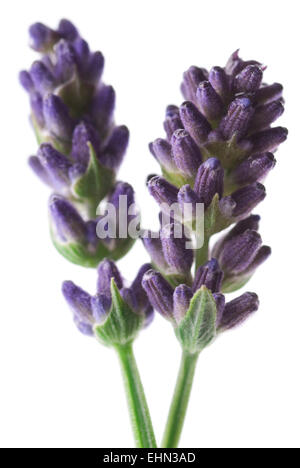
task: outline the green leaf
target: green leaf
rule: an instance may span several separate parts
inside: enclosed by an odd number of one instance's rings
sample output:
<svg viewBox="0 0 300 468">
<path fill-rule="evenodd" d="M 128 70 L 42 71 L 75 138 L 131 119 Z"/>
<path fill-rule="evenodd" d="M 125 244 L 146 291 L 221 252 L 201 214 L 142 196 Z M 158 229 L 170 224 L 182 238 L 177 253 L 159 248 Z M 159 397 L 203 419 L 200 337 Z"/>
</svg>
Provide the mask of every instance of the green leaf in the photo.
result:
<svg viewBox="0 0 300 468">
<path fill-rule="evenodd" d="M 205 212 L 205 219 L 204 223 L 205 233 L 205 237 L 209 238 L 210 236 L 223 230 L 230 226 L 234 221 L 233 219 L 227 218 L 223 216 L 220 210 L 219 205 L 219 196 L 220 195 L 216 194 L 213 199 L 211 203 Z"/>
<path fill-rule="evenodd" d="M 240 289 L 245 286 L 252 276 L 252 274 L 247 274 L 245 275 L 235 276 L 227 278 L 225 277 L 222 283 L 222 292 L 225 293 L 229 293 L 234 292 Z"/>
<path fill-rule="evenodd" d="M 96 336 L 102 343 L 108 346 L 116 346 L 124 345 L 133 341 L 139 331 L 143 326 L 144 320 L 144 316 L 136 314 L 123 299 L 113 279 L 111 282 L 112 306 L 108 316 L 104 323 L 100 325 L 95 325 L 94 330 Z"/>
<path fill-rule="evenodd" d="M 202 350 L 216 337 L 216 321 L 217 315 L 216 304 L 212 295 L 211 291 L 202 285 L 201 289 L 196 292 L 191 301 L 190 306 L 185 316 L 175 329 L 176 335 L 184 350 L 191 354 L 199 353 Z"/>
<path fill-rule="evenodd" d="M 88 142 L 90 153 L 90 160 L 86 172 L 73 183 L 72 190 L 76 198 L 90 200 L 95 207 L 96 208 L 100 202 L 108 193 L 114 184 L 115 178 L 114 171 L 103 166 L 99 162 L 93 146 Z"/>
<path fill-rule="evenodd" d="M 209 142 L 201 147 L 201 151 L 206 160 L 211 157 L 217 157 L 221 162 L 224 169 L 231 169 L 236 166 L 239 162 L 247 157 L 250 153 L 251 149 L 251 145 L 244 142 L 242 144 L 238 142 L 235 135 L 230 139 L 232 140 Z"/>
<path fill-rule="evenodd" d="M 169 182 L 174 185 L 178 188 L 182 187 L 184 185 L 188 184 L 192 186 L 193 188 L 194 182 L 194 178 L 184 176 L 182 173 L 176 172 L 170 172 L 166 171 L 166 169 L 162 167 L 162 173 L 165 179 Z"/>
</svg>

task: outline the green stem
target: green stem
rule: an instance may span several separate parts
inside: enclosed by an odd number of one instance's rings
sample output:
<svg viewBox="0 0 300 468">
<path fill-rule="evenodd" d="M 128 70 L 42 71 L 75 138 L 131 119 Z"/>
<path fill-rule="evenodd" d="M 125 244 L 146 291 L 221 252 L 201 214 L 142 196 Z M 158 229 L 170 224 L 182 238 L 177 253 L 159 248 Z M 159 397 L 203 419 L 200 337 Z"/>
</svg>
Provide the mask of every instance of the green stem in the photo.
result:
<svg viewBox="0 0 300 468">
<path fill-rule="evenodd" d="M 196 258 L 195 267 L 197 271 L 198 267 L 202 265 L 208 261 L 209 251 L 209 238 L 205 238 L 205 239 L 204 243 L 202 247 L 196 250 Z"/>
<path fill-rule="evenodd" d="M 175 390 L 171 406 L 165 431 L 162 444 L 162 448 L 177 448 L 180 438 L 184 423 L 189 400 L 190 396 L 197 362 L 199 354 L 190 354 L 183 351 L 182 359 Z"/>
<path fill-rule="evenodd" d="M 133 352 L 132 343 L 121 346 L 115 347 L 118 354 L 122 370 L 129 409 L 132 426 L 137 448 L 156 448 L 156 442 L 153 429 L 149 411 L 139 373 Z"/>
</svg>

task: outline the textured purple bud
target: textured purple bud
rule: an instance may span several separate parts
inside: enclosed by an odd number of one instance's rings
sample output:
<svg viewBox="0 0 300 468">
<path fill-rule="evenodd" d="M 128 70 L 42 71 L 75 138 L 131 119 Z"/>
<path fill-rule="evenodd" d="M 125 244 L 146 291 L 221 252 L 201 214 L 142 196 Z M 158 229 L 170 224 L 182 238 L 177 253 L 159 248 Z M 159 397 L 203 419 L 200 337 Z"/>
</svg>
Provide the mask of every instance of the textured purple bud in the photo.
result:
<svg viewBox="0 0 300 468">
<path fill-rule="evenodd" d="M 180 284 L 182 285 L 177 286 L 173 294 L 174 309 L 173 314 L 176 321 L 178 323 L 183 319 L 186 313 L 189 308 L 190 302 L 193 296 L 193 293 L 191 288 L 184 284 Z"/>
<path fill-rule="evenodd" d="M 97 291 L 100 294 L 104 295 L 109 298 L 111 297 L 111 281 L 113 278 L 115 282 L 118 289 L 122 289 L 123 283 L 120 273 L 115 263 L 112 260 L 106 259 L 99 264 L 97 272 L 98 272 Z"/>
<path fill-rule="evenodd" d="M 50 144 L 42 144 L 38 151 L 38 157 L 41 164 L 48 174 L 53 186 L 59 188 L 69 185 L 69 171 L 71 164 L 67 157 L 53 148 Z"/>
<path fill-rule="evenodd" d="M 168 140 L 170 141 L 173 134 L 176 130 L 181 129 L 182 129 L 183 126 L 180 117 L 179 113 L 179 109 L 177 106 L 171 105 L 167 107 L 166 112 L 166 117 L 164 123 L 164 129 L 166 133 Z"/>
<path fill-rule="evenodd" d="M 197 204 L 201 203 L 201 201 L 197 194 L 195 193 L 191 187 L 188 184 L 181 187 L 178 193 L 178 201 L 181 207 L 182 211 L 185 214 L 186 218 L 189 214 L 186 209 L 191 209 L 191 210 L 190 214 L 193 220 L 196 216 L 197 212 Z M 186 207 L 189 206 L 189 208 Z"/>
<path fill-rule="evenodd" d="M 91 106 L 91 112 L 92 116 L 95 120 L 99 129 L 103 129 L 103 127 L 105 132 L 107 127 L 111 123 L 112 117 L 115 105 L 115 92 L 112 86 L 102 85 L 100 89 L 96 95 L 93 99 Z"/>
<path fill-rule="evenodd" d="M 135 194 L 133 189 L 131 185 L 127 183 L 121 181 L 116 183 L 114 190 L 109 199 L 109 202 L 115 206 L 116 210 L 120 210 L 120 197 L 127 197 L 123 199 L 126 201 L 126 206 L 127 210 L 132 205 L 134 205 L 135 201 Z"/>
<path fill-rule="evenodd" d="M 268 246 L 262 246 L 258 251 L 250 265 L 247 267 L 246 274 L 250 274 L 254 272 L 258 267 L 268 259 L 271 254 L 271 248 Z"/>
<path fill-rule="evenodd" d="M 129 137 L 129 130 L 125 125 L 121 126 L 115 127 L 109 139 L 107 144 L 102 153 L 100 157 L 100 160 L 105 166 L 114 170 L 118 170 L 122 162 L 128 145 Z"/>
<path fill-rule="evenodd" d="M 180 110 L 180 114 L 181 120 L 185 129 L 190 135 L 193 139 L 197 145 L 201 145 L 206 140 L 208 135 L 211 130 L 211 126 L 204 116 L 201 114 L 197 108 L 192 102 L 186 101 L 181 105 Z"/>
<path fill-rule="evenodd" d="M 206 209 L 209 206 L 216 193 L 221 198 L 223 194 L 224 178 L 224 171 L 219 160 L 216 158 L 209 158 L 199 167 L 195 181 L 194 190 L 198 196 L 201 202 L 204 203 Z"/>
<path fill-rule="evenodd" d="M 281 101 L 272 101 L 272 102 L 262 105 L 256 108 L 250 125 L 251 131 L 256 130 L 262 130 L 266 128 L 279 118 L 284 112 L 284 107 Z"/>
<path fill-rule="evenodd" d="M 37 156 L 31 156 L 28 161 L 29 165 L 34 172 L 43 182 L 51 187 L 52 187 L 52 181 L 48 173 L 44 168 L 39 159 Z"/>
<path fill-rule="evenodd" d="M 200 150 L 196 144 L 187 131 L 180 129 L 175 131 L 172 137 L 171 142 L 173 155 L 175 163 L 179 170 L 185 174 L 192 177 L 196 172 L 198 168 L 202 161 L 202 158 Z"/>
<path fill-rule="evenodd" d="M 90 142 L 97 154 L 100 144 L 99 137 L 96 131 L 93 126 L 83 122 L 81 122 L 75 127 L 72 138 L 72 157 L 75 161 L 85 165 L 87 164 L 90 158 L 90 151 L 88 145 Z"/>
<path fill-rule="evenodd" d="M 52 74 L 44 64 L 43 62 L 39 61 L 35 61 L 31 67 L 30 71 L 30 75 L 34 84 L 36 90 L 43 95 L 49 92 L 54 88 L 55 84 L 55 80 Z"/>
<path fill-rule="evenodd" d="M 220 129 L 225 139 L 231 139 L 235 134 L 239 140 L 246 135 L 250 120 L 251 120 L 254 110 L 249 99 L 245 97 L 239 97 L 234 100 L 230 105 L 228 111 L 226 115 L 222 120 L 220 124 Z"/>
<path fill-rule="evenodd" d="M 34 92 L 30 94 L 30 103 L 34 119 L 35 119 L 37 123 L 40 127 L 44 127 L 45 123 L 43 107 L 43 100 L 40 94 L 35 92 Z"/>
<path fill-rule="evenodd" d="M 169 283 L 167 282 L 161 274 L 153 270 L 148 270 L 150 271 L 146 272 L 143 278 L 142 285 L 146 292 L 150 302 L 154 308 L 156 310 L 163 316 L 168 319 L 172 319 L 173 309 L 173 290 Z"/>
<path fill-rule="evenodd" d="M 67 242 L 84 243 L 86 240 L 86 226 L 80 215 L 71 203 L 64 198 L 55 194 L 50 197 L 49 206 L 49 211 L 52 227 L 59 240 L 63 242 Z"/>
<path fill-rule="evenodd" d="M 208 76 L 207 70 L 195 66 L 191 66 L 183 75 L 184 80 L 182 86 L 182 92 L 185 99 L 195 102 L 195 98 L 197 89 L 200 83 L 201 82 L 207 80 Z"/>
<path fill-rule="evenodd" d="M 223 331 L 233 328 L 245 321 L 252 313 L 258 310 L 259 305 L 259 301 L 258 296 L 254 293 L 247 292 L 242 295 L 226 304 L 221 321 L 219 325 L 219 329 Z"/>
<path fill-rule="evenodd" d="M 30 93 L 30 92 L 34 91 L 34 85 L 32 79 L 30 75 L 27 71 L 24 70 L 19 73 L 19 80 L 21 84 L 26 91 Z"/>
<path fill-rule="evenodd" d="M 71 117 L 70 117 L 68 109 L 61 99 L 61 98 L 55 95 L 51 94 L 44 100 L 43 108 L 45 120 L 48 130 L 54 135 L 59 138 L 63 140 L 70 140 L 72 136 L 73 124 Z"/>
<path fill-rule="evenodd" d="M 222 101 L 220 97 L 209 82 L 210 81 L 204 81 L 198 86 L 196 94 L 198 104 L 201 112 L 209 121 L 213 121 L 218 120 L 222 116 L 224 108 Z"/>
<path fill-rule="evenodd" d="M 111 306 L 111 297 L 107 295 L 103 294 L 96 294 L 95 296 L 91 298 L 91 305 L 93 317 L 96 323 L 100 323 L 103 322 L 109 311 Z"/>
<path fill-rule="evenodd" d="M 183 231 L 183 227 L 177 231 L 178 224 L 172 223 L 173 224 L 166 225 L 162 228 L 161 233 L 162 248 L 163 250 L 164 256 L 169 266 L 173 269 L 176 274 L 180 274 L 185 275 L 190 271 L 193 261 L 193 250 L 186 247 L 186 244 L 188 240 Z M 181 236 L 176 237 L 179 233 Z"/>
<path fill-rule="evenodd" d="M 258 90 L 261 84 L 263 76 L 263 72 L 260 66 L 254 65 L 248 65 L 236 76 L 235 81 L 235 91 L 240 92 L 252 93 Z"/>
<path fill-rule="evenodd" d="M 278 83 L 273 83 L 275 84 L 262 86 L 260 89 L 258 89 L 255 95 L 255 102 L 261 104 L 265 104 L 273 101 L 278 100 L 282 97 L 283 87 L 282 85 Z"/>
<path fill-rule="evenodd" d="M 193 292 L 195 292 L 201 288 L 204 285 L 214 293 L 216 293 L 220 291 L 223 278 L 223 273 L 220 268 L 218 261 L 214 258 L 213 258 L 197 269 L 193 286 Z"/>
<path fill-rule="evenodd" d="M 275 166 L 276 162 L 273 153 L 262 153 L 262 154 L 251 156 L 245 160 L 233 171 L 232 176 L 232 180 L 237 184 L 242 185 L 246 184 L 250 184 L 257 181 L 262 181 L 266 177 L 268 173 Z"/>
<path fill-rule="evenodd" d="M 75 54 L 77 64 L 80 68 L 85 67 L 88 62 L 90 58 L 90 51 L 88 43 L 83 39 L 79 37 L 73 42 L 72 46 Z"/>
<path fill-rule="evenodd" d="M 66 19 L 62 19 L 59 23 L 58 30 L 59 34 L 64 38 L 70 41 L 74 41 L 77 37 L 78 36 L 78 32 L 76 28 L 71 21 L 70 21 Z"/>
<path fill-rule="evenodd" d="M 218 328 L 221 322 L 223 316 L 225 305 L 225 297 L 223 294 L 219 293 L 214 293 L 213 296 L 216 304 L 217 312 L 216 327 Z"/>
<path fill-rule="evenodd" d="M 162 177 L 158 176 L 154 176 L 149 180 L 147 185 L 150 193 L 156 201 L 160 204 L 164 204 L 171 205 L 178 202 L 177 201 L 178 189 L 173 185 L 168 182 Z"/>
<path fill-rule="evenodd" d="M 172 148 L 169 142 L 164 139 L 159 138 L 149 145 L 150 150 L 160 165 L 170 172 L 173 172 L 177 170 L 176 166 L 175 166 L 172 154 Z"/>
<path fill-rule="evenodd" d="M 142 266 L 139 271 L 137 275 L 130 288 L 132 292 L 135 299 L 136 305 L 136 312 L 145 314 L 146 320 L 145 326 L 147 326 L 153 318 L 153 309 L 150 303 L 147 295 L 142 285 L 142 281 L 145 274 L 148 271 L 152 268 L 151 264 L 147 263 Z"/>
<path fill-rule="evenodd" d="M 62 286 L 62 291 L 64 296 L 74 315 L 79 321 L 91 326 L 92 328 L 93 320 L 91 302 L 91 296 L 86 292 L 77 286 L 71 281 L 65 281 Z"/>
<path fill-rule="evenodd" d="M 259 153 L 261 152 L 272 151 L 276 150 L 279 145 L 286 140 L 288 133 L 288 129 L 281 127 L 275 127 L 260 132 L 252 135 L 250 139 L 253 145 L 253 152 Z"/>
<path fill-rule="evenodd" d="M 99 80 L 100 79 L 103 72 L 104 66 L 104 58 L 101 52 L 97 51 L 98 52 L 93 53 L 90 59 L 88 67 L 84 76 L 84 78 L 88 81 L 96 84 Z"/>
<path fill-rule="evenodd" d="M 219 255 L 218 259 L 222 270 L 226 273 L 232 275 L 236 275 L 245 271 L 252 262 L 261 246 L 262 242 L 261 236 L 255 231 L 247 230 L 242 234 L 233 238 L 225 243 L 223 248 Z"/>
<path fill-rule="evenodd" d="M 249 65 L 255 65 L 260 66 L 262 65 L 258 62 L 253 60 L 246 61 L 242 60 L 239 56 L 239 49 L 238 49 L 231 55 L 226 65 L 225 69 L 227 73 L 234 76 L 240 72 L 246 67 Z"/>
<path fill-rule="evenodd" d="M 265 188 L 262 184 L 258 183 L 254 183 L 246 186 L 240 189 L 235 192 L 230 196 L 223 198 L 220 202 L 220 208 L 225 217 L 235 217 L 244 216 L 248 214 L 255 206 L 265 198 L 266 194 Z"/>
<path fill-rule="evenodd" d="M 151 259 L 155 267 L 164 272 L 168 271 L 169 267 L 164 257 L 163 252 L 162 243 L 158 233 L 156 237 L 150 230 L 145 230 L 142 239 L 143 244 Z"/>
<path fill-rule="evenodd" d="M 258 231 L 259 226 L 260 216 L 258 215 L 250 215 L 250 216 L 240 221 L 224 236 L 215 244 L 212 250 L 212 257 L 218 258 L 226 242 L 243 233 L 248 230 Z"/>
<path fill-rule="evenodd" d="M 230 91 L 230 87 L 229 78 L 223 68 L 216 66 L 211 69 L 211 70 L 209 74 L 209 81 L 214 89 L 217 93 L 222 99 L 222 100 L 226 102 L 230 96 L 231 92 Z"/>
<path fill-rule="evenodd" d="M 44 52 L 48 50 L 54 43 L 57 40 L 58 36 L 53 30 L 41 23 L 36 23 L 29 27 L 30 46 L 35 50 L 40 52 Z"/>
<path fill-rule="evenodd" d="M 70 80 L 74 73 L 75 69 L 75 56 L 74 51 L 70 44 L 65 40 L 60 40 L 55 46 L 54 50 L 56 58 L 55 73 L 56 77 L 62 82 Z"/>
</svg>

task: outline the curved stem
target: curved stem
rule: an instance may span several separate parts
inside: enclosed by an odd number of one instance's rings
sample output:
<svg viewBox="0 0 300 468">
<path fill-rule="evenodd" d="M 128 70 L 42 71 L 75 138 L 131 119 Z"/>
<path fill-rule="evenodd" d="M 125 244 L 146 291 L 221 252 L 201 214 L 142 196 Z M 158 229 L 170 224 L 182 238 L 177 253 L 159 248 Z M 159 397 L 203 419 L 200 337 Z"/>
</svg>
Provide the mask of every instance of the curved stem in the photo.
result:
<svg viewBox="0 0 300 468">
<path fill-rule="evenodd" d="M 132 343 L 121 346 L 115 347 L 118 354 L 122 370 L 129 409 L 132 426 L 137 448 L 156 448 L 156 442 L 149 411 L 139 373 L 133 352 Z"/>
<path fill-rule="evenodd" d="M 193 354 L 193 355 L 183 352 L 182 359 L 175 390 L 171 406 L 165 431 L 162 444 L 162 448 L 177 448 L 179 442 L 185 419 L 187 409 L 192 387 L 194 375 L 199 354 Z"/>
</svg>

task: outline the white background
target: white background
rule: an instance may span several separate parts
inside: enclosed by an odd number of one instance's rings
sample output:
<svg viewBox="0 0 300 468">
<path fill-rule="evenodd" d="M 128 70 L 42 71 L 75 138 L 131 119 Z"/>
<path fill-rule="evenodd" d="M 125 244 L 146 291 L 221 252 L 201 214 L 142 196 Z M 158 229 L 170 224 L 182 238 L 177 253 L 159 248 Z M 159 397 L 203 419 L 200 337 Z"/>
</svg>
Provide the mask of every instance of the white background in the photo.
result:
<svg viewBox="0 0 300 468">
<path fill-rule="evenodd" d="M 0 265 L 1 283 L 0 357 L 1 361 L 0 406 L 0 445 L 4 447 L 132 447 L 133 443 L 118 364 L 114 352 L 79 334 L 72 323 L 71 316 L 60 291 L 62 281 L 70 278 L 93 294 L 96 280 L 95 271 L 74 266 L 58 255 L 50 243 L 47 220 L 47 200 L 50 193 L 29 170 L 26 159 L 37 147 L 28 119 L 29 109 L 28 100 L 17 79 L 18 70 L 29 66 L 36 56 L 27 46 L 27 27 L 37 20 L 54 27 L 62 16 L 74 21 L 93 49 L 100 49 L 106 57 L 105 82 L 113 84 L 117 92 L 116 122 L 127 124 L 131 131 L 130 147 L 119 177 L 134 184 L 144 215 L 144 225 L 153 227 L 159 210 L 143 185 L 147 174 L 159 171 L 147 148 L 148 142 L 163 134 L 162 123 L 165 105 L 182 101 L 179 88 L 183 71 L 193 64 L 207 67 L 224 64 L 232 51 L 240 46 L 242 58 L 259 60 L 268 65 L 265 80 L 282 82 L 285 86 L 286 112 L 279 124 L 289 127 L 289 138 L 277 154 L 278 164 L 267 180 L 268 197 L 256 211 L 262 214 L 261 231 L 264 241 L 273 247 L 273 257 L 259 270 L 246 288 L 260 294 L 261 309 L 245 326 L 225 335 L 204 352 L 200 360 L 181 446 L 213 448 L 252 448 L 299 447 L 299 398 L 300 392 L 299 359 L 300 342 L 299 277 L 299 76 L 299 17 L 295 1 L 216 1 L 212 2 L 167 0 L 161 1 L 94 1 L 74 2 L 61 0 L 48 2 L 11 0 L 1 3 L 1 75 L 0 139 L 1 159 L 1 250 Z M 169 324 L 158 316 L 152 326 L 138 337 L 135 348 L 159 440 L 167 414 L 181 351 Z M 119 265 L 125 277 L 132 279 L 140 264 L 149 259 L 139 243 Z"/>
</svg>

